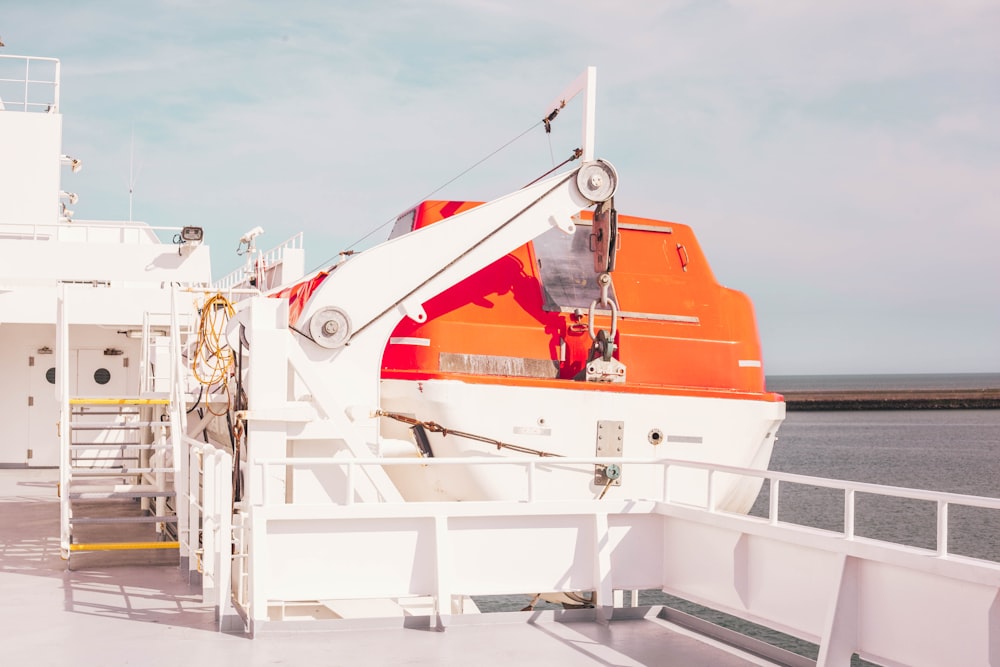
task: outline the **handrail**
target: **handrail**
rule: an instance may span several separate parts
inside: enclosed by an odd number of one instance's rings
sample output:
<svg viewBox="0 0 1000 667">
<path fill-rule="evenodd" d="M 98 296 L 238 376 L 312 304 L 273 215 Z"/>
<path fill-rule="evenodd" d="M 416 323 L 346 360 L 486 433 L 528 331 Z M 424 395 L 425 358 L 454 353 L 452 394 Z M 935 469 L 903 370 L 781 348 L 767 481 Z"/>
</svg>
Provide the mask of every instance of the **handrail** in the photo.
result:
<svg viewBox="0 0 1000 667">
<path fill-rule="evenodd" d="M 465 457 L 403 458 L 377 458 L 275 457 L 255 459 L 251 463 L 264 469 L 262 498 L 268 499 L 268 476 L 265 469 L 270 466 L 338 466 L 346 469 L 345 505 L 354 505 L 354 481 L 357 467 L 377 465 L 408 466 L 448 466 L 511 465 L 525 467 L 528 478 L 526 503 L 536 503 L 534 491 L 535 470 L 540 466 L 547 468 L 571 465 L 654 465 L 663 467 L 664 480 L 663 493 L 659 501 L 671 505 L 692 506 L 671 499 L 667 475 L 674 468 L 700 470 L 708 472 L 705 505 L 701 507 L 711 513 L 728 513 L 716 509 L 714 490 L 715 475 L 722 474 L 761 478 L 770 482 L 770 501 L 767 521 L 774 526 L 779 523 L 779 491 L 781 483 L 792 483 L 844 491 L 844 529 L 842 533 L 845 539 L 856 541 L 854 503 L 857 492 L 934 502 L 937 510 L 937 557 L 948 556 L 948 508 L 953 505 L 1000 510 L 1000 498 L 977 496 L 814 477 L 800 474 L 673 459 L 610 457 L 500 457 L 478 458 Z M 880 542 L 889 541 L 865 537 Z"/>
<path fill-rule="evenodd" d="M 87 241 L 91 230 L 109 230 L 121 232 L 135 232 L 143 234 L 148 240 L 163 243 L 155 233 L 160 232 L 179 234 L 184 227 L 164 226 L 153 226 L 143 222 L 135 221 L 99 221 L 75 220 L 69 223 L 34 223 L 8 222 L 0 223 L 0 238 L 7 237 L 15 237 L 19 240 L 58 240 L 61 233 L 83 233 Z M 120 236 L 122 242 L 126 242 L 126 236 Z"/>
<path fill-rule="evenodd" d="M 15 61 L 24 61 L 24 74 L 15 78 L 0 78 L 0 83 L 23 84 L 23 99 L 0 99 L 0 110 L 29 112 L 50 113 L 58 113 L 60 92 L 60 61 L 54 58 L 12 55 L 0 55 L 0 64 Z M 32 78 L 31 71 L 32 62 L 37 63 L 51 63 L 53 67 L 53 73 L 51 78 Z M 51 95 L 46 96 L 37 91 L 37 87 L 42 87 L 43 91 L 51 91 Z"/>
<path fill-rule="evenodd" d="M 971 505 L 992 509 L 1000 509 L 1000 498 L 934 491 L 827 478 L 814 477 L 801 474 L 666 458 L 608 457 L 484 457 L 382 458 L 314 457 L 273 457 L 252 460 L 255 465 L 278 465 L 297 466 L 336 465 L 340 466 L 399 465 L 433 466 L 438 465 L 496 465 L 545 466 L 609 464 L 662 465 L 666 467 L 680 467 L 763 478 L 843 490 L 851 489 L 862 492 L 933 501 L 941 499 L 951 502 L 966 501 Z"/>
<path fill-rule="evenodd" d="M 299 232 L 280 244 L 263 253 L 261 258 L 266 264 L 270 264 L 278 260 L 280 252 L 286 249 L 303 249 L 303 233 Z"/>
<path fill-rule="evenodd" d="M 299 232 L 283 242 L 265 252 L 259 253 L 257 259 L 253 261 L 255 266 L 271 267 L 283 258 L 283 251 L 287 249 L 301 250 L 304 246 L 303 239 L 303 233 Z M 223 290 L 229 289 L 244 282 L 248 277 L 249 273 L 246 265 L 232 271 L 213 283 L 218 289 Z"/>
<path fill-rule="evenodd" d="M 200 571 L 203 601 L 215 607 L 220 631 L 226 611 L 231 603 L 230 581 L 232 564 L 233 527 L 232 488 L 232 455 L 226 451 L 196 440 L 186 435 L 181 435 L 182 461 L 181 487 L 178 491 L 179 501 L 185 508 L 183 525 L 179 514 L 178 537 L 182 556 L 187 558 L 189 571 Z"/>
</svg>

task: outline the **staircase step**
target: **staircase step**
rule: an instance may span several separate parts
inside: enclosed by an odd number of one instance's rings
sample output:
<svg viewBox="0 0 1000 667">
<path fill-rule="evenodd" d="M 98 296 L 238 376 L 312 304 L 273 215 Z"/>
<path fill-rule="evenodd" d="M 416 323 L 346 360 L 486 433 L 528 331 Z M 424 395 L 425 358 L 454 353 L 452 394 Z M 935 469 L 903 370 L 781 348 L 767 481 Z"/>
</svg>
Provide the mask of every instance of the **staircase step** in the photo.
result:
<svg viewBox="0 0 1000 667">
<path fill-rule="evenodd" d="M 92 543 L 70 544 L 68 549 L 72 552 L 91 551 L 130 550 L 173 549 L 179 549 L 179 542 L 174 541 L 172 542 L 130 542 L 108 543 Z"/>
<path fill-rule="evenodd" d="M 92 456 L 85 456 L 80 452 L 71 452 L 71 463 L 81 462 L 85 461 L 104 462 L 108 463 L 126 461 L 138 461 L 139 457 L 134 455 L 129 457 L 127 454 L 134 454 L 131 452 L 121 452 L 121 455 L 106 455 L 100 456 L 96 455 Z"/>
<path fill-rule="evenodd" d="M 127 466 L 139 465 L 139 459 L 136 457 L 115 457 L 113 458 L 88 458 L 72 459 L 70 467 L 72 472 L 82 471 L 111 472 L 115 472 L 122 469 Z"/>
<path fill-rule="evenodd" d="M 68 497 L 72 500 L 115 500 L 137 498 L 176 497 L 176 491 L 148 489 L 144 490 L 116 491 L 99 490 L 96 488 L 83 491 L 71 491 Z"/>
<path fill-rule="evenodd" d="M 147 484 L 119 484 L 114 486 L 96 486 L 85 489 L 70 488 L 69 494 L 70 500 L 108 500 L 124 498 L 171 498 L 178 494 L 174 490 L 158 489 Z"/>
<path fill-rule="evenodd" d="M 105 475 L 120 476 L 131 473 L 121 472 L 131 466 L 136 466 L 140 465 L 139 461 L 135 459 L 109 459 L 105 461 L 105 465 L 101 465 L 101 460 L 85 461 L 78 464 L 75 462 L 71 462 L 70 471 L 70 476 L 77 475 L 81 476 L 94 475 Z"/>
<path fill-rule="evenodd" d="M 145 473 L 174 472 L 174 468 L 170 467 L 156 468 L 119 468 L 110 467 L 106 468 L 74 468 L 71 472 L 71 476 L 97 476 L 101 475 L 114 476 L 136 475 Z"/>
<path fill-rule="evenodd" d="M 139 421 L 117 422 L 75 422 L 70 422 L 70 429 L 73 431 L 114 430 L 136 430 L 142 427 L 163 426 L 169 426 L 169 422 L 161 421 Z"/>
<path fill-rule="evenodd" d="M 71 442 L 69 447 L 77 449 L 116 449 L 125 448 L 156 449 L 168 449 L 173 446 L 168 443 L 164 444 L 150 443 L 95 443 Z"/>
<path fill-rule="evenodd" d="M 96 524 L 123 524 L 127 523 L 131 524 L 142 523 L 176 523 L 177 519 L 176 515 L 157 516 L 151 515 L 145 515 L 141 516 L 117 517 L 72 517 L 69 519 L 70 523 L 75 525 Z"/>
</svg>

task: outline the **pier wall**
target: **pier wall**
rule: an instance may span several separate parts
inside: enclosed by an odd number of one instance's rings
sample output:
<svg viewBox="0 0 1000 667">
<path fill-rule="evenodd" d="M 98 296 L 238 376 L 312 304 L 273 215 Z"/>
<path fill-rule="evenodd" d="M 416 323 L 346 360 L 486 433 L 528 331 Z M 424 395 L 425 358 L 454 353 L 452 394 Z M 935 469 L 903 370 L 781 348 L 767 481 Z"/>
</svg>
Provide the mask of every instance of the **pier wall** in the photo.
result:
<svg viewBox="0 0 1000 667">
<path fill-rule="evenodd" d="M 783 392 L 787 410 L 792 411 L 871 410 L 955 409 L 1000 409 L 1000 389 L 981 389 L 979 390 L 857 390 L 835 391 L 795 391 Z"/>
</svg>

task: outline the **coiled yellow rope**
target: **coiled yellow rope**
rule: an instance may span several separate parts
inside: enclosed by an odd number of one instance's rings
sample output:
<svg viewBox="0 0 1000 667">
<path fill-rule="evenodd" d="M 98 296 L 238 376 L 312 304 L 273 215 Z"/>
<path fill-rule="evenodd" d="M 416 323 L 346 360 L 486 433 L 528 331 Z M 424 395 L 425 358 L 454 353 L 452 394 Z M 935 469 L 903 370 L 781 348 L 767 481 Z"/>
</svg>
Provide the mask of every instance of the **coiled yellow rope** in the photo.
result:
<svg viewBox="0 0 1000 667">
<path fill-rule="evenodd" d="M 229 398 L 228 380 L 234 365 L 234 353 L 225 338 L 229 320 L 234 314 L 235 310 L 231 302 L 219 292 L 207 298 L 201 309 L 196 345 L 192 361 L 192 371 L 195 378 L 203 385 L 210 388 L 220 384 Z"/>
</svg>

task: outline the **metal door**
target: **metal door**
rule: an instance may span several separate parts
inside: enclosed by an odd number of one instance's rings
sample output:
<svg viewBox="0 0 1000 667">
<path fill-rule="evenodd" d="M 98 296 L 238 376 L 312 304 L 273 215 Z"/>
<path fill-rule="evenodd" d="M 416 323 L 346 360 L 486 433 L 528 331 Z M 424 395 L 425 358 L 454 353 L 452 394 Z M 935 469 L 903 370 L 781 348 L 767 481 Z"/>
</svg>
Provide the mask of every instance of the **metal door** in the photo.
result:
<svg viewBox="0 0 1000 667">
<path fill-rule="evenodd" d="M 24 450 L 25 464 L 34 467 L 59 467 L 59 440 L 57 426 L 59 418 L 59 408 L 55 375 L 55 353 L 34 353 L 27 358 L 29 376 L 27 401 L 28 419 L 27 441 Z"/>
</svg>

